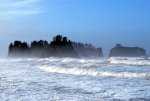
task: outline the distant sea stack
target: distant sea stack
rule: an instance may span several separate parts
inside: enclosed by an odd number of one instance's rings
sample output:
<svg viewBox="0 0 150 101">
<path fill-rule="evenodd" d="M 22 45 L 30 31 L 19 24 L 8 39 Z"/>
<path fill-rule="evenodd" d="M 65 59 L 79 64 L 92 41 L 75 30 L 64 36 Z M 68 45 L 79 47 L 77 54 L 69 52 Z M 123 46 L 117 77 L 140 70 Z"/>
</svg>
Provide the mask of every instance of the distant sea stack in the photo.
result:
<svg viewBox="0 0 150 101">
<path fill-rule="evenodd" d="M 49 43 L 46 41 L 42 40 L 38 41 L 33 41 L 29 46 L 27 42 L 15 41 L 9 45 L 9 48 L 8 57 L 37 57 L 41 58 L 56 57 L 101 57 L 103 56 L 102 49 L 103 48 L 96 48 L 90 44 L 86 44 L 69 41 L 67 37 L 63 37 L 62 35 L 56 35 L 50 43 Z"/>
<path fill-rule="evenodd" d="M 96 48 L 90 44 L 85 44 L 78 42 L 80 43 L 72 42 L 72 44 L 74 48 L 74 49 L 78 54 L 79 56 L 84 57 L 103 57 L 103 55 L 102 48 L 98 47 L 100 48 Z"/>
<path fill-rule="evenodd" d="M 116 44 L 116 46 L 110 50 L 109 58 L 110 57 L 120 57 L 118 56 L 122 57 L 120 56 L 127 57 L 134 57 L 147 56 L 146 54 L 146 50 L 142 48 L 136 47 L 124 47 L 120 44 Z"/>
</svg>

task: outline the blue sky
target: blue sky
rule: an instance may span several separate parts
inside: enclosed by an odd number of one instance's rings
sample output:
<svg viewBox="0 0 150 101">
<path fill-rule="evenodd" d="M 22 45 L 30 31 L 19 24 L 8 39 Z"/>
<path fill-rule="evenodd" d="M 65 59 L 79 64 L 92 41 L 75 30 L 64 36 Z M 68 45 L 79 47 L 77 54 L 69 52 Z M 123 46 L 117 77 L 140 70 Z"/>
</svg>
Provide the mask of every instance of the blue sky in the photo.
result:
<svg viewBox="0 0 150 101">
<path fill-rule="evenodd" d="M 3 48 L 0 50 L 0 54 L 4 55 L 4 51 L 7 55 L 7 48 L 10 42 L 12 42 L 15 40 L 19 40 L 31 42 L 33 40 L 41 40 L 39 39 L 51 40 L 54 35 L 61 34 L 69 37 L 71 40 L 76 41 L 91 43 L 96 46 L 101 46 L 103 49 L 105 54 L 108 54 L 110 48 L 112 48 L 116 43 L 120 43 L 126 46 L 137 46 L 145 48 L 148 52 L 146 53 L 150 53 L 150 44 L 149 46 L 150 40 L 150 1 L 148 0 L 0 0 L 0 46 Z"/>
</svg>

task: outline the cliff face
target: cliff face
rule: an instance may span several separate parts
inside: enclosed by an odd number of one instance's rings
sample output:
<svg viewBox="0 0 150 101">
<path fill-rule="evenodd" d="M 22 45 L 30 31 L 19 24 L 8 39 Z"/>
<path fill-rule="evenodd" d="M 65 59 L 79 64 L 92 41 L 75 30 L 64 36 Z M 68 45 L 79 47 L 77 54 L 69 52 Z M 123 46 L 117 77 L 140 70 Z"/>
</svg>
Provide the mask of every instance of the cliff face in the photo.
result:
<svg viewBox="0 0 150 101">
<path fill-rule="evenodd" d="M 67 39 L 67 37 L 63 37 L 60 35 L 58 35 L 52 39 L 54 40 L 49 43 L 46 41 L 41 40 L 39 41 L 33 41 L 29 46 L 26 42 L 16 41 L 15 42 L 10 44 L 9 49 L 8 57 L 39 57 L 43 58 L 54 57 L 85 57 L 89 57 L 93 56 L 95 57 L 99 57 L 103 56 L 101 48 L 95 48 L 91 45 L 85 44 L 81 44 L 83 43 L 78 44 Z"/>
<path fill-rule="evenodd" d="M 116 45 L 116 47 L 112 48 L 110 51 L 109 57 L 115 57 L 120 56 L 129 57 L 133 57 L 146 56 L 146 52 L 145 49 L 137 47 L 123 47 L 120 45 Z"/>
</svg>

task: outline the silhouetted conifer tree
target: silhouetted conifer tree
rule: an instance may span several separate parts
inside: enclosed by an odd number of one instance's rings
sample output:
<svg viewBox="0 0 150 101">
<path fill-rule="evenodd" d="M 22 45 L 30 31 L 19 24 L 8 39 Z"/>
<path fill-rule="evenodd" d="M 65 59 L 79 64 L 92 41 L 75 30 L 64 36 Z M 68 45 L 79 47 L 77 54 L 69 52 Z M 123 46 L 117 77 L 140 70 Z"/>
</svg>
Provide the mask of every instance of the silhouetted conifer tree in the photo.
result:
<svg viewBox="0 0 150 101">
<path fill-rule="evenodd" d="M 15 41 L 14 44 L 15 47 L 21 46 L 21 41 Z"/>
<path fill-rule="evenodd" d="M 9 52 L 11 52 L 13 48 L 13 44 L 11 43 L 9 46 Z"/>
<path fill-rule="evenodd" d="M 122 45 L 120 44 L 116 44 L 116 47 L 122 47 Z"/>
<path fill-rule="evenodd" d="M 15 40 L 13 45 L 12 42 L 9 46 L 9 55 L 12 56 L 25 56 L 42 57 L 48 57 L 52 56 L 63 57 L 68 57 L 66 56 L 73 57 L 77 57 L 78 55 L 77 53 L 81 54 L 81 56 L 88 56 L 88 54 L 96 54 L 93 52 L 97 52 L 97 50 L 90 44 L 86 44 L 73 42 L 67 39 L 69 38 L 65 37 L 61 36 L 63 35 L 58 35 L 52 38 L 54 39 L 50 42 L 50 44 L 46 41 L 42 40 L 36 41 L 31 42 L 30 47 L 27 42 L 16 41 Z"/>
<path fill-rule="evenodd" d="M 24 42 L 21 44 L 23 49 L 28 49 L 29 47 L 27 43 L 28 42 Z"/>
</svg>

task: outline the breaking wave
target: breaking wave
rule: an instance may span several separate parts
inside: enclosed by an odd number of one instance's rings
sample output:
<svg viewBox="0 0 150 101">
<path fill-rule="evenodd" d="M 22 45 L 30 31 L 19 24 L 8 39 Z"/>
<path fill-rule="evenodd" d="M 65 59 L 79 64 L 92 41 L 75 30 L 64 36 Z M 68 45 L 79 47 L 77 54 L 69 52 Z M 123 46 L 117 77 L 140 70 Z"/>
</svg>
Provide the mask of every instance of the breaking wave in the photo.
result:
<svg viewBox="0 0 150 101">
<path fill-rule="evenodd" d="M 130 58 L 124 57 L 102 58 L 58 58 L 52 57 L 48 58 L 14 59 L 0 59 L 0 91 L 2 96 L 0 96 L 0 101 L 8 100 L 8 101 L 13 99 L 16 100 L 18 99 L 23 100 L 28 100 L 30 101 L 35 99 L 40 101 L 47 100 L 67 100 L 65 101 L 72 100 L 79 100 L 83 101 L 88 100 L 94 101 L 92 100 L 114 101 L 118 99 L 123 100 L 138 100 L 149 101 L 150 95 L 150 90 L 149 92 L 150 86 L 150 58 Z"/>
<path fill-rule="evenodd" d="M 71 68 L 65 68 L 53 66 L 48 66 L 44 65 L 46 66 L 39 66 L 39 69 L 43 70 L 47 72 L 58 73 L 67 74 L 78 75 L 82 75 L 97 76 L 106 76 L 117 77 L 121 77 L 134 78 L 132 77 L 139 78 L 144 78 L 149 79 L 150 77 L 150 73 L 139 73 L 123 72 L 116 72 L 100 71 L 87 69 Z"/>
<path fill-rule="evenodd" d="M 97 66 L 104 65 L 102 66 L 106 65 L 104 66 L 109 65 L 113 65 L 113 64 L 117 65 L 121 65 L 119 64 L 127 66 L 128 65 L 134 65 L 145 66 L 149 66 L 150 64 L 150 58 L 138 57 L 112 57 L 110 58 L 99 58 L 93 59 L 95 58 L 91 59 L 83 58 L 82 59 L 72 58 L 55 58 L 39 59 L 36 61 L 41 62 L 54 62 L 67 63 L 80 64 L 84 64 L 86 66 L 87 64 L 87 66 L 91 64 L 92 65 L 99 65 Z"/>
<path fill-rule="evenodd" d="M 131 58 L 125 57 L 113 57 L 109 59 L 110 63 L 114 64 L 118 64 L 131 65 L 150 65 L 150 59 L 148 58 L 139 58 L 141 57 L 137 58 L 133 58 L 129 57 Z"/>
</svg>

